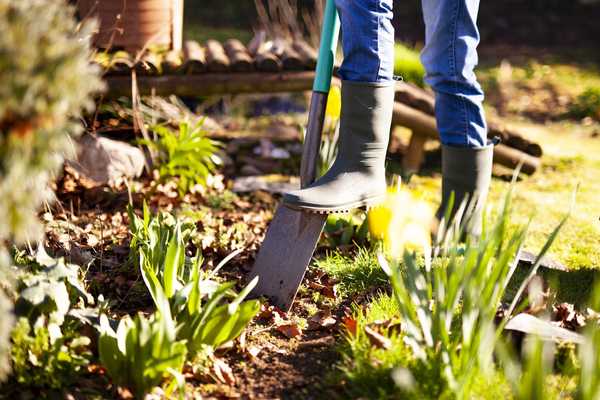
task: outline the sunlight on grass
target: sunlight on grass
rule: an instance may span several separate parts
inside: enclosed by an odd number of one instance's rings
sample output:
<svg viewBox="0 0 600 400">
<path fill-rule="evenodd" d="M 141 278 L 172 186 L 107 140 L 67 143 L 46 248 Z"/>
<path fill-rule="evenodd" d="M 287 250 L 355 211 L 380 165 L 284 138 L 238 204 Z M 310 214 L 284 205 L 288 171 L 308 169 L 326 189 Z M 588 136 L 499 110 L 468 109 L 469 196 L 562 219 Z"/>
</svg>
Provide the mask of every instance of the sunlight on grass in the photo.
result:
<svg viewBox="0 0 600 400">
<path fill-rule="evenodd" d="M 401 43 L 396 43 L 395 48 L 395 59 L 394 74 L 402 76 L 405 81 L 420 86 L 424 86 L 424 80 L 425 70 L 420 60 L 420 52 Z"/>
</svg>

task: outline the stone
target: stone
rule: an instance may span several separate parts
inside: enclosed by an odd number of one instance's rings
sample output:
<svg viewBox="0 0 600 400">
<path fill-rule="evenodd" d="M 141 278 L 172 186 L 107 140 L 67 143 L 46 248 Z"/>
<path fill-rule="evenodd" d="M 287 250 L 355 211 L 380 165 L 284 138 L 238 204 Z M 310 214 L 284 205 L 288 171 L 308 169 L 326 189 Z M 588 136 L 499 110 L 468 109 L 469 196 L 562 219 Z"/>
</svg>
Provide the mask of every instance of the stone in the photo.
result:
<svg viewBox="0 0 600 400">
<path fill-rule="evenodd" d="M 111 185 L 116 183 L 123 179 L 139 177 L 143 172 L 146 161 L 144 153 L 140 149 L 125 142 L 109 139 L 105 137 L 90 135 L 84 135 L 77 143 L 77 155 L 75 160 L 67 160 L 68 165 L 79 174 L 87 180 L 93 182 L 97 185 Z"/>
</svg>

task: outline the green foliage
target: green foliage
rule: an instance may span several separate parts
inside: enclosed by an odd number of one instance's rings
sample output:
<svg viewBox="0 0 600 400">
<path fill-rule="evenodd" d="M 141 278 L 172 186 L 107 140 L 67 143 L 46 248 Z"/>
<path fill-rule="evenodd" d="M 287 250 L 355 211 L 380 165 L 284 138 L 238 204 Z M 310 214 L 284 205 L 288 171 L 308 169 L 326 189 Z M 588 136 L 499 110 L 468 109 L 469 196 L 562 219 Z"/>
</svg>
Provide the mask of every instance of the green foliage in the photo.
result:
<svg viewBox="0 0 600 400">
<path fill-rule="evenodd" d="M 577 393 L 576 398 L 580 400 L 594 400 L 600 398 L 600 325 L 598 320 L 588 322 L 588 326 L 585 328 L 584 341 L 579 348 L 579 357 L 581 365 L 579 380 L 579 389 Z M 600 310 L 600 283 L 597 283 L 590 304 L 595 311 Z"/>
<path fill-rule="evenodd" d="M 496 311 L 517 265 L 513 261 L 526 236 L 526 226 L 518 227 L 508 230 L 511 212 L 509 191 L 495 223 L 489 230 L 485 225 L 483 235 L 477 243 L 469 238 L 464 246 L 460 244 L 463 233 L 460 217 L 440 236 L 437 250 L 444 263 L 442 267 L 432 268 L 431 261 L 426 258 L 424 270 L 418 267 L 414 255 L 405 252 L 403 259 L 404 271 L 400 271 L 398 259 L 389 264 L 383 256 L 378 257 L 382 268 L 389 275 L 403 325 L 405 335 L 404 340 L 417 360 L 419 373 L 429 375 L 439 386 L 423 386 L 424 382 L 417 382 L 416 390 L 430 397 L 449 396 L 460 399 L 469 397 L 475 377 L 493 371 L 492 358 L 497 339 L 525 287 L 528 278 L 518 291 L 505 319 L 496 327 L 494 322 Z M 566 220 L 566 216 L 549 238 L 530 274 L 536 273 L 541 258 L 550 246 Z"/>
<path fill-rule="evenodd" d="M 180 123 L 178 133 L 163 125 L 157 125 L 151 128 L 158 136 L 157 141 L 141 141 L 149 147 L 157 151 L 160 159 L 159 174 L 162 181 L 171 178 L 177 178 L 179 192 L 182 196 L 190 190 L 196 184 L 204 184 L 207 178 L 221 161 L 216 154 L 219 144 L 206 136 L 206 132 L 202 128 L 202 121 L 195 125 L 185 121 Z"/>
<path fill-rule="evenodd" d="M 402 76 L 405 81 L 422 87 L 424 86 L 425 69 L 420 60 L 419 52 L 410 48 L 403 44 L 397 43 L 395 46 L 395 57 L 394 74 Z"/>
<path fill-rule="evenodd" d="M 36 215 L 41 202 L 49 200 L 48 180 L 61 164 L 63 154 L 70 150 L 69 135 L 77 133 L 80 127 L 74 122 L 82 111 L 91 107 L 91 94 L 102 88 L 98 68 L 89 64 L 90 48 L 88 39 L 94 27 L 84 23 L 79 31 L 73 8 L 67 5 L 64 0 L 0 0 L 0 79 L 3 83 L 0 87 L 0 222 L 0 275 L 4 275 L 8 266 L 5 242 L 10 241 L 21 242 L 38 238 L 43 233 Z M 2 286 L 0 290 L 0 382 L 8 371 L 8 343 L 13 317 Z"/>
<path fill-rule="evenodd" d="M 85 24 L 79 31 L 73 8 L 67 5 L 64 0 L 24 0 L 20 1 L 0 0 L 0 79 L 4 82 L 0 89 L 0 222 L 0 240 L 13 239 L 19 242 L 34 238 L 41 233 L 36 213 L 37 209 L 42 202 L 49 199 L 46 186 L 51 174 L 62 164 L 62 155 L 72 148 L 68 134 L 77 133 L 80 128 L 76 121 L 82 110 L 92 108 L 91 94 L 102 88 L 98 68 L 89 62 L 90 53 L 89 40 L 93 27 Z"/>
<path fill-rule="evenodd" d="M 13 371 L 16 381 L 30 388 L 46 388 L 59 389 L 72 383 L 78 372 L 89 363 L 91 356 L 89 349 L 90 341 L 89 337 L 80 337 L 73 327 L 65 327 L 57 332 L 52 330 L 52 325 L 46 325 L 42 318 L 32 327 L 28 318 L 20 317 L 12 333 L 12 346 L 11 351 Z"/>
<path fill-rule="evenodd" d="M 328 216 L 324 230 L 324 237 L 330 247 L 335 249 L 339 246 L 345 246 L 353 244 L 363 245 L 367 242 L 368 230 L 368 222 L 364 212 L 353 212 L 346 214 L 332 214 Z"/>
<path fill-rule="evenodd" d="M 57 389 L 72 383 L 78 372 L 88 363 L 91 356 L 89 349 L 90 342 L 89 338 L 79 336 L 78 329 L 81 325 L 79 319 L 72 314 L 77 306 L 92 304 L 94 300 L 87 292 L 79 277 L 80 271 L 76 265 L 66 264 L 63 259 L 52 259 L 40 247 L 35 258 L 27 257 L 21 262 L 26 263 L 17 267 L 15 312 L 19 318 L 16 328 L 12 331 L 12 345 L 11 354 L 15 380 L 20 383 L 32 387 Z"/>
<path fill-rule="evenodd" d="M 115 333 L 105 315 L 100 316 L 100 333 L 98 345 L 100 360 L 115 384 L 130 388 L 137 398 L 142 398 L 154 387 L 161 383 L 166 376 L 170 375 L 176 379 L 182 378 L 180 372 L 186 357 L 186 342 L 175 339 L 175 328 L 167 307 L 162 307 L 161 312 L 147 318 L 140 314 L 136 315 L 134 319 L 126 317 L 121 320 Z"/>
<path fill-rule="evenodd" d="M 233 289 L 234 283 L 221 284 L 213 279 L 216 273 L 233 257 L 240 252 L 235 252 L 225 259 L 211 272 L 205 272 L 201 269 L 203 260 L 199 252 L 191 260 L 187 260 L 185 254 L 186 235 L 180 221 L 176 221 L 174 226 L 163 227 L 165 219 L 158 217 L 152 218 L 145 207 L 143 220 L 131 213 L 132 226 L 155 226 L 154 230 L 138 229 L 138 233 L 168 230 L 161 237 L 169 237 L 168 242 L 164 240 L 150 240 L 142 235 L 136 236 L 140 260 L 139 264 L 144 281 L 156 305 L 160 308 L 164 297 L 169 305 L 169 313 L 174 317 L 178 339 L 186 340 L 189 352 L 195 354 L 207 346 L 214 348 L 239 336 L 250 320 L 259 312 L 259 300 L 243 301 L 256 284 L 258 279 L 253 280 L 237 295 Z M 160 251 L 161 257 L 154 256 Z"/>
<path fill-rule="evenodd" d="M 578 96 L 570 107 L 569 114 L 575 118 L 581 118 L 590 117 L 597 120 L 600 120 L 600 87 L 589 87 Z"/>
</svg>

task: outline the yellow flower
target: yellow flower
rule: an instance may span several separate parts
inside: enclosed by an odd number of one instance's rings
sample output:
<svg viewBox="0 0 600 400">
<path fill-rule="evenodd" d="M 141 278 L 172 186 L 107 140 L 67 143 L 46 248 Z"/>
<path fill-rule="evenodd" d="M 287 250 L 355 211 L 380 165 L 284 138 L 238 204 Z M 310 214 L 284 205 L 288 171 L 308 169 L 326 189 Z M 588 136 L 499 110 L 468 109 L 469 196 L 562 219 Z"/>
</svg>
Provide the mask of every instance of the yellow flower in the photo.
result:
<svg viewBox="0 0 600 400">
<path fill-rule="evenodd" d="M 334 120 L 339 119 L 341 112 L 341 92 L 339 86 L 331 86 L 328 96 L 326 108 L 326 116 Z"/>
<path fill-rule="evenodd" d="M 386 249 L 393 258 L 401 257 L 405 250 L 421 250 L 427 252 L 431 246 L 430 226 L 434 214 L 432 205 L 422 200 L 413 192 L 403 186 L 389 189 L 384 203 L 370 210 L 368 214 L 369 230 L 372 237 L 379 240 L 383 240 Z"/>
</svg>

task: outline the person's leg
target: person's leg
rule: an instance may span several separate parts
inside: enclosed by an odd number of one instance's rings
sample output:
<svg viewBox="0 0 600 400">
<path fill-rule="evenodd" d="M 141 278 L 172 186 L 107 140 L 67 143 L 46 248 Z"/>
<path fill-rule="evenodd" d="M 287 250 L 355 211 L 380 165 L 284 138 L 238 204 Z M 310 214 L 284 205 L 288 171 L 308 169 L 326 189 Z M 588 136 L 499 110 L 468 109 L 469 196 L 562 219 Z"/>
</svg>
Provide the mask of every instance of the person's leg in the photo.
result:
<svg viewBox="0 0 600 400">
<path fill-rule="evenodd" d="M 476 23 L 479 4 L 479 0 L 422 0 L 423 12 L 426 28 L 426 44 L 421 57 L 427 73 L 425 81 L 433 88 L 436 96 L 436 119 L 442 145 L 442 201 L 437 217 L 443 216 L 453 192 L 455 196 L 453 214 L 464 199 L 471 199 L 468 206 L 474 209 L 467 221 L 467 229 L 470 234 L 479 235 L 481 227 L 481 212 L 490 186 L 493 150 L 493 145 L 487 140 L 487 128 L 482 105 L 484 94 L 476 79 L 474 68 L 478 62 L 477 49 L 479 34 Z"/>
<path fill-rule="evenodd" d="M 327 173 L 305 189 L 284 194 L 283 203 L 295 208 L 324 213 L 342 211 L 375 203 L 382 200 L 386 192 L 385 169 L 385 157 L 388 145 L 394 98 L 393 66 L 394 62 L 394 31 L 391 23 L 392 15 L 392 0 L 335 0 L 341 18 L 344 59 L 339 72 L 342 79 L 342 107 L 340 119 L 340 134 L 338 154 L 334 163 Z"/>
</svg>

